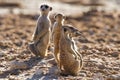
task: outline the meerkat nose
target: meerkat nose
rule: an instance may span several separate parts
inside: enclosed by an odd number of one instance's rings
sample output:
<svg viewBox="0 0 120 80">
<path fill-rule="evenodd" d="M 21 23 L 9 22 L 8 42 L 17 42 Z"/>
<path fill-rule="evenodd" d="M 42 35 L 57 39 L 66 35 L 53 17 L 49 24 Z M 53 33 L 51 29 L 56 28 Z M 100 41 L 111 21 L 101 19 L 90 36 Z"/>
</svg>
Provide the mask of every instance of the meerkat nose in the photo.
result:
<svg viewBox="0 0 120 80">
<path fill-rule="evenodd" d="M 40 9 L 43 11 L 45 11 L 45 9 Z"/>
</svg>

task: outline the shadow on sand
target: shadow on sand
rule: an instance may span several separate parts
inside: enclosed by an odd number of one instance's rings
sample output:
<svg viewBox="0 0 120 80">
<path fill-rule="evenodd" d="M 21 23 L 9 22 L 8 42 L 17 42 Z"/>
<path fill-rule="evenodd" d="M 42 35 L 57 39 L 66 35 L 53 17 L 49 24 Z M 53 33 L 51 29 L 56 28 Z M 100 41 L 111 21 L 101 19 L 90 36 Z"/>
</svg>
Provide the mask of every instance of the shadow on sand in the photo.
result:
<svg viewBox="0 0 120 80">
<path fill-rule="evenodd" d="M 26 69 L 21 69 L 24 70 L 28 70 L 32 68 L 33 67 L 38 64 L 38 61 L 39 63 L 42 59 L 39 57 L 31 57 L 29 60 L 25 61 L 24 61 L 28 66 L 28 68 Z M 9 75 L 17 75 L 22 71 L 19 69 L 15 69 L 11 70 L 5 71 L 1 74 L 0 73 L 0 78 L 5 78 Z"/>
</svg>

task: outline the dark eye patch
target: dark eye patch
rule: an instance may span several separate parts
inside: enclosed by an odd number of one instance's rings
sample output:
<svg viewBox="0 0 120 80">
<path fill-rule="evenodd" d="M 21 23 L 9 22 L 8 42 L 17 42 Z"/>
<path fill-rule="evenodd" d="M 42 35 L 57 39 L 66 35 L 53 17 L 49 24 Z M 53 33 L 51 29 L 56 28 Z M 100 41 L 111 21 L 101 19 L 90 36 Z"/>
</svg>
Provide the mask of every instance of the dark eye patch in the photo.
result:
<svg viewBox="0 0 120 80">
<path fill-rule="evenodd" d="M 42 8 L 44 6 L 42 5 L 40 8 Z"/>
<path fill-rule="evenodd" d="M 46 10 L 48 7 L 46 4 L 45 6 Z"/>
<path fill-rule="evenodd" d="M 64 30 L 65 33 L 67 30 L 67 28 L 63 28 Z"/>
</svg>

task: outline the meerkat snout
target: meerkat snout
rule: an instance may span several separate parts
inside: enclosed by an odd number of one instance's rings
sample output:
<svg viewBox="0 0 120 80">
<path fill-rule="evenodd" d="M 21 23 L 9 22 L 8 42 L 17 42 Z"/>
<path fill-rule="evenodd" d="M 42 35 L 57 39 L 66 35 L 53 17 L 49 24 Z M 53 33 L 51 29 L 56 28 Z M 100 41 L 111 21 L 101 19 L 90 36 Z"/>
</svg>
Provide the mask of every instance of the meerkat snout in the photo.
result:
<svg viewBox="0 0 120 80">
<path fill-rule="evenodd" d="M 40 6 L 40 11 L 44 12 L 45 11 L 51 11 L 52 9 L 53 8 L 45 4 L 44 4 Z"/>
<path fill-rule="evenodd" d="M 76 31 L 75 36 L 81 36 L 83 34 L 79 31 Z"/>
</svg>

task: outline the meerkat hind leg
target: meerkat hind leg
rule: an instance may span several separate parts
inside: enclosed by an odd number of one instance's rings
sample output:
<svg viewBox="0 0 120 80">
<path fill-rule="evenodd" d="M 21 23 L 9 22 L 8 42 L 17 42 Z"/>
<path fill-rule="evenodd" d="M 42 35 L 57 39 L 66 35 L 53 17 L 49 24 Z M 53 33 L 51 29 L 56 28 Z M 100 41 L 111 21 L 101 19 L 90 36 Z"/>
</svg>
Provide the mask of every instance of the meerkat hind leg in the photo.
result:
<svg viewBox="0 0 120 80">
<path fill-rule="evenodd" d="M 40 57 L 45 58 L 43 57 L 47 56 L 48 43 L 47 39 L 45 42 L 44 39 L 41 39 L 37 44 L 36 46 L 38 51 L 40 52 L 38 53 Z M 45 39 L 46 39 L 46 38 L 45 37 Z"/>
<path fill-rule="evenodd" d="M 64 71 L 62 71 L 61 70 L 60 75 L 64 76 L 68 76 L 69 74 Z"/>
<path fill-rule="evenodd" d="M 80 70 L 79 71 L 80 66 L 79 63 L 80 65 L 79 61 L 75 61 L 73 65 L 71 66 L 71 70 L 69 70 L 69 73 L 74 76 L 77 76 Z"/>
<path fill-rule="evenodd" d="M 58 55 L 59 51 L 59 47 L 57 46 L 55 46 L 54 52 L 55 58 L 57 63 L 59 63 Z"/>
<path fill-rule="evenodd" d="M 38 43 L 37 48 L 39 51 L 39 56 L 43 58 L 44 58 L 46 53 L 46 49 L 44 45 L 41 44 L 43 43 Z"/>
<path fill-rule="evenodd" d="M 35 44 L 34 43 L 30 43 L 28 46 L 31 52 L 36 56 L 38 56 L 38 50 L 35 48 Z"/>
</svg>

